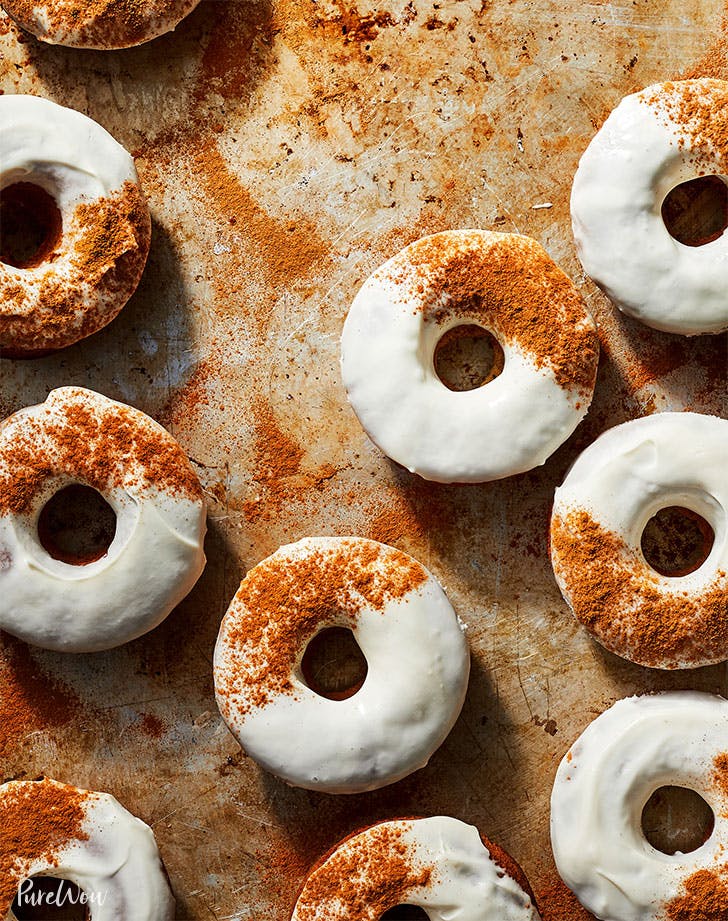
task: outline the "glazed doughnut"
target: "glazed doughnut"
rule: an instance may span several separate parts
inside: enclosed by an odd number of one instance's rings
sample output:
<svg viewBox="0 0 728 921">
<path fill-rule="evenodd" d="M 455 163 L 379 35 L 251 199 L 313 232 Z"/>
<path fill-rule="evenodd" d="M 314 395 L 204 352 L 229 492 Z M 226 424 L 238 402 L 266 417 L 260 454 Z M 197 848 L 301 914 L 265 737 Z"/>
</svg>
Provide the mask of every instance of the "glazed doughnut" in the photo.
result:
<svg viewBox="0 0 728 921">
<path fill-rule="evenodd" d="M 728 104 L 728 81 L 703 78 L 654 85 L 624 98 L 607 119 L 582 156 L 573 184 L 571 203 L 573 227 L 578 253 L 585 270 L 621 310 L 651 327 L 668 332 L 690 335 L 720 332 L 728 328 L 728 233 L 700 246 L 688 246 L 671 237 L 660 212 L 667 194 L 679 184 L 706 175 L 728 176 L 728 144 L 723 117 Z"/>
<path fill-rule="evenodd" d="M 371 439 L 393 460 L 426 479 L 444 482 L 482 482 L 521 473 L 541 464 L 573 432 L 591 404 L 599 350 L 595 327 L 576 288 L 534 239 L 473 229 L 434 234 L 411 244 L 377 270 L 357 293 L 345 323 L 340 347 L 343 379 L 352 407 Z M 436 346 L 445 333 L 463 326 L 479 326 L 494 335 L 504 352 L 503 373 L 477 389 L 454 393 L 437 377 L 434 361 Z"/>
<path fill-rule="evenodd" d="M 78 112 L 32 95 L 1 95 L 0 100 L 0 195 L 2 223 L 2 252 L 0 256 L 0 348 L 7 355 L 27 356 L 67 346 L 101 329 L 117 315 L 136 288 L 144 268 L 150 242 L 150 216 L 131 156 L 100 125 Z M 16 223 L 21 230 L 29 220 L 40 228 L 40 250 L 10 257 L 8 240 Z"/>
<path fill-rule="evenodd" d="M 157 626 L 193 587 L 204 567 L 205 504 L 201 486 L 184 452 L 170 434 L 144 413 L 83 388 L 67 387 L 52 391 L 44 403 L 21 410 L 0 424 L 0 597 L 0 629 L 38 646 L 61 651 L 82 652 L 107 649 L 132 640 Z M 115 534 L 105 555 L 79 566 L 53 556 L 40 541 L 39 524 L 42 511 L 49 499 L 75 483 L 100 492 L 116 516 Z"/>
<path fill-rule="evenodd" d="M 461 625 L 438 582 L 422 565 L 404 553 L 374 541 L 357 538 L 318 537 L 282 547 L 248 573 L 223 619 L 213 659 L 216 699 L 224 719 L 244 749 L 260 765 L 292 785 L 334 793 L 352 793 L 375 789 L 396 781 L 422 767 L 447 736 L 463 705 L 469 675 L 469 656 Z M 330 700 L 308 687 L 300 665 L 309 641 L 323 630 L 335 626 L 351 629 L 369 665 L 363 686 L 349 699 Z"/>
<path fill-rule="evenodd" d="M 626 422 L 604 433 L 578 457 L 555 496 L 551 524 L 551 559 L 560 590 L 578 620 L 610 651 L 639 664 L 659 668 L 692 668 L 728 659 L 728 480 L 725 473 L 728 454 L 728 421 L 712 416 L 686 412 L 657 414 Z M 683 507 L 703 517 L 716 535 L 710 552 L 700 568 L 681 576 L 663 576 L 645 562 L 640 540 L 647 522 L 662 508 Z"/>
<path fill-rule="evenodd" d="M 621 700 L 590 724 L 560 764 L 551 798 L 551 840 L 559 873 L 584 906 L 598 918 L 613 921 L 682 921 L 686 919 L 723 921 L 728 902 L 728 701 L 720 697 L 691 691 L 670 692 Z M 712 834 L 702 846 L 688 854 L 667 855 L 653 848 L 642 831 L 641 814 L 652 794 L 663 786 L 681 786 L 698 792 L 713 810 L 715 822 Z"/>
<path fill-rule="evenodd" d="M 44 42 L 74 47 L 103 50 L 124 48 L 142 44 L 171 31 L 199 4 L 200 0 L 90 0 L 80 5 L 76 0 L 2 0 L 2 7 L 20 26 Z"/>
<path fill-rule="evenodd" d="M 481 836 L 476 828 L 450 817 L 391 820 L 372 826 L 346 839 L 317 865 L 306 880 L 294 910 L 291 921 L 379 921 L 383 914 L 399 905 L 414 905 L 424 909 L 431 921 L 448 921 L 456 918 L 465 921 L 539 921 L 531 891 L 520 867 L 499 848 Z"/>
<path fill-rule="evenodd" d="M 37 781 L 15 781 L 0 785 L 0 917 L 15 921 L 11 908 L 15 897 L 30 896 L 23 883 L 32 877 L 47 876 L 68 881 L 78 886 L 86 897 L 85 905 L 91 921 L 173 921 L 175 905 L 152 831 L 145 823 L 131 814 L 112 795 L 83 790 L 48 779 Z"/>
</svg>

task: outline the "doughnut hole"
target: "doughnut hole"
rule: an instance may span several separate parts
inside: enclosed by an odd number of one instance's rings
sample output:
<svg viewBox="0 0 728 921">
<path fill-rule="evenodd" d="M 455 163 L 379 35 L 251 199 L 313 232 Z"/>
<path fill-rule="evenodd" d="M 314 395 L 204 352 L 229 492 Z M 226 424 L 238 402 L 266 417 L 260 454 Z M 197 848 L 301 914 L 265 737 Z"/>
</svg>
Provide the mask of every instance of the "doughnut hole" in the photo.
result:
<svg viewBox="0 0 728 921">
<path fill-rule="evenodd" d="M 503 350 L 495 337 L 487 330 L 475 324 L 463 324 L 450 329 L 441 337 L 436 346 L 433 359 L 435 371 L 439 379 L 449 390 L 460 392 L 477 389 L 492 381 L 502 373 L 505 360 Z"/>
<path fill-rule="evenodd" d="M 707 802 L 696 792 L 690 789 L 677 786 L 664 786 L 654 792 L 644 807 L 642 814 L 642 828 L 644 836 L 653 848 L 665 854 L 688 853 L 696 850 L 709 839 L 713 831 L 715 819 L 714 814 Z"/>
<path fill-rule="evenodd" d="M 0 191 L 0 261 L 16 268 L 27 269 L 36 267 L 49 259 L 57 247 L 62 234 L 62 218 L 61 213 L 53 197 L 41 187 L 29 182 L 17 182 Z"/>
<path fill-rule="evenodd" d="M 648 522 L 644 529 L 641 539 L 641 547 L 644 558 L 650 567 L 661 575 L 669 577 L 678 577 L 686 575 L 699 569 L 709 556 L 713 546 L 715 536 L 711 525 L 701 516 L 689 509 L 678 506 L 669 506 L 658 511 Z"/>
<path fill-rule="evenodd" d="M 322 630 L 311 639 L 304 653 L 301 663 L 301 672 L 305 684 L 319 696 L 332 700 L 345 700 L 357 693 L 364 684 L 368 669 L 366 660 L 351 630 L 341 627 L 330 627 Z"/>
<path fill-rule="evenodd" d="M 409 904 L 401 904 L 390 909 L 381 916 L 380 921 L 429 921 L 429 916 L 423 908 Z"/>
<path fill-rule="evenodd" d="M 117 521 L 113 509 L 96 490 L 81 484 L 72 484 L 55 493 L 40 512 L 37 528 L 40 543 L 52 558 L 71 565 L 84 566 L 105 556 L 115 536 Z"/>
<path fill-rule="evenodd" d="M 89 921 L 90 913 L 87 906 L 82 903 L 86 897 L 80 887 L 67 880 L 50 877 L 35 877 L 23 882 L 20 887 L 12 906 L 12 912 L 19 921 Z"/>
<path fill-rule="evenodd" d="M 671 190 L 662 203 L 662 216 L 665 226 L 672 237 L 682 244 L 693 247 L 698 247 L 718 239 L 728 227 L 728 184 L 718 175 L 708 175 L 682 183 Z"/>
</svg>

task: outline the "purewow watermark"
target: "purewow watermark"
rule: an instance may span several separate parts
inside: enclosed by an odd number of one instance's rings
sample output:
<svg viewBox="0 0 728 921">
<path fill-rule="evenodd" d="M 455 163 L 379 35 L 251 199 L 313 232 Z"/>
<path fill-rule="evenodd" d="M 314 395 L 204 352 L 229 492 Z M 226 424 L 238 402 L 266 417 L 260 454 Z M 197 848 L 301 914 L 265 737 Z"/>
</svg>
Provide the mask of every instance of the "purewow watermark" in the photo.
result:
<svg viewBox="0 0 728 921">
<path fill-rule="evenodd" d="M 104 891 L 88 893 L 69 881 L 54 878 L 52 885 L 44 882 L 42 877 L 25 879 L 20 885 L 14 904 L 19 910 L 24 907 L 41 908 L 55 908 L 59 909 L 68 906 L 104 906 L 108 892 Z"/>
</svg>

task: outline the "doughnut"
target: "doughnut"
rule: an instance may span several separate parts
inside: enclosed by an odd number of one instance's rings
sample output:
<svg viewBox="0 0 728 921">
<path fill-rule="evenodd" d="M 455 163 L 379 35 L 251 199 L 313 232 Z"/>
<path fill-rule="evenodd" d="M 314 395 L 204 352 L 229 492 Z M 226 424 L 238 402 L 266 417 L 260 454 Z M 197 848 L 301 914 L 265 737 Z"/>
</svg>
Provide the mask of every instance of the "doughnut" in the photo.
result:
<svg viewBox="0 0 728 921">
<path fill-rule="evenodd" d="M 144 268 L 150 243 L 150 216 L 131 156 L 100 125 L 78 112 L 32 95 L 1 95 L 0 100 L 0 317 L 0 350 L 8 357 L 31 357 L 72 344 L 104 327 L 117 315 L 136 289 Z"/>
<path fill-rule="evenodd" d="M 44 403 L 20 410 L 0 424 L 0 594 L 5 601 L 0 609 L 0 628 L 31 644 L 60 651 L 85 652 L 112 648 L 140 636 L 158 625 L 193 587 L 204 567 L 205 504 L 201 486 L 184 452 L 170 434 L 144 413 L 83 388 L 65 387 L 52 391 Z M 42 524 L 48 502 L 81 487 L 99 493 L 115 521 L 110 544 L 102 556 L 70 561 L 43 542 Z"/>
<path fill-rule="evenodd" d="M 728 177 L 728 137 L 725 126 L 725 112 L 728 107 L 728 81 L 702 78 L 654 85 L 624 98 L 610 115 L 583 154 L 573 184 L 571 199 L 572 225 L 578 253 L 585 271 L 622 311 L 654 329 L 686 335 L 718 333 L 728 328 L 728 233 L 701 245 L 686 245 L 671 236 L 662 217 L 662 203 L 677 185 L 704 176 Z"/>
<path fill-rule="evenodd" d="M 377 789 L 422 768 L 449 733 L 463 705 L 469 674 L 469 654 L 461 625 L 438 582 L 420 563 L 401 551 L 365 538 L 315 537 L 282 547 L 248 572 L 223 619 L 214 654 L 215 695 L 222 716 L 245 751 L 264 768 L 291 785 L 334 793 L 354 793 Z M 362 686 L 348 699 L 327 699 L 309 686 L 301 664 L 310 640 L 332 626 L 351 630 L 365 658 L 368 670 Z"/>
<path fill-rule="evenodd" d="M 596 328 L 576 288 L 536 242 L 528 237 L 477 230 L 460 230 L 435 234 L 412 243 L 370 275 L 356 296 L 345 321 L 341 343 L 341 364 L 344 384 L 353 410 L 371 439 L 391 459 L 425 479 L 443 482 L 484 482 L 520 473 L 542 464 L 573 431 L 586 413 L 592 397 L 598 358 Z M 435 355 L 439 340 L 459 327 L 484 329 L 494 336 L 504 355 L 503 372 L 477 389 L 459 392 L 450 389 L 436 376 Z"/>
<path fill-rule="evenodd" d="M 424 909 L 431 921 L 448 921 L 456 918 L 465 921 L 539 921 L 528 882 L 520 868 L 505 852 L 480 835 L 476 828 L 454 818 L 439 816 L 429 818 L 397 819 L 376 824 L 344 840 L 316 866 L 306 880 L 292 915 L 292 921 L 378 921 L 385 913 L 399 905 L 412 905 Z"/>
<path fill-rule="evenodd" d="M 119 921 L 124 918 L 139 921 L 173 921 L 175 904 L 152 831 L 145 823 L 131 814 L 112 795 L 84 790 L 48 779 L 35 781 L 13 781 L 0 785 L 0 917 L 13 920 L 12 905 L 17 895 L 18 905 L 31 905 L 32 877 L 50 877 L 76 884 L 82 893 L 71 894 L 70 887 L 63 887 L 59 897 L 68 905 L 85 905 L 90 921 Z"/>
<path fill-rule="evenodd" d="M 44 42 L 80 48 L 104 50 L 125 48 L 142 44 L 171 31 L 199 4 L 200 0 L 101 0 L 85 0 L 84 4 L 76 0 L 2 0 L 2 7 L 17 24 Z"/>
<path fill-rule="evenodd" d="M 624 423 L 605 432 L 579 456 L 555 495 L 550 530 L 551 560 L 560 590 L 577 619 L 611 652 L 644 666 L 667 669 L 692 668 L 728 660 L 728 480 L 725 473 L 728 454 L 728 420 L 689 412 L 654 414 Z M 661 575 L 646 562 L 640 541 L 647 522 L 662 508 L 683 508 L 707 521 L 715 535 L 713 546 L 701 566 L 683 575 Z"/>
<path fill-rule="evenodd" d="M 597 917 L 611 921 L 723 921 L 728 911 L 728 700 L 691 690 L 622 699 L 592 722 L 571 748 L 558 769 L 551 800 L 551 840 L 558 871 L 581 903 Z M 696 791 L 713 810 L 715 822 L 712 834 L 702 846 L 690 853 L 669 855 L 655 849 L 642 832 L 642 810 L 654 792 L 665 786 L 679 786 Z"/>
</svg>

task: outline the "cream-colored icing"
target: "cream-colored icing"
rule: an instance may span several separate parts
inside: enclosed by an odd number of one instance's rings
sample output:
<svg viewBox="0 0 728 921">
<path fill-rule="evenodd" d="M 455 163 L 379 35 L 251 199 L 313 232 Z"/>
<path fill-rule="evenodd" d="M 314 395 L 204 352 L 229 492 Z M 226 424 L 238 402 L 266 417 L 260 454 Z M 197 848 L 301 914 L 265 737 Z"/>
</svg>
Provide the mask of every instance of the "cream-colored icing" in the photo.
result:
<svg viewBox="0 0 728 921">
<path fill-rule="evenodd" d="M 657 84 L 621 100 L 583 154 L 573 184 L 570 207 L 578 253 L 585 270 L 624 312 L 659 330 L 688 335 L 720 332 L 728 327 L 728 233 L 698 248 L 685 245 L 671 237 L 660 214 L 663 201 L 673 187 L 711 171 L 728 181 L 725 170 L 727 151 L 716 141 L 712 148 L 694 151 L 687 127 L 674 119 L 668 103 L 676 94 L 675 84 Z M 728 85 L 723 81 L 705 79 L 691 82 L 710 100 L 714 95 L 716 116 L 724 109 Z M 704 161 L 713 157 L 712 170 Z"/>
<path fill-rule="evenodd" d="M 67 345 L 109 323 L 122 309 L 134 286 L 129 280 L 107 287 L 93 283 L 79 274 L 77 247 L 88 229 L 87 218 L 79 220 L 77 210 L 80 205 L 91 205 L 120 198 L 127 183 L 138 186 L 138 177 L 132 157 L 103 127 L 81 113 L 35 95 L 0 95 L 0 190 L 23 181 L 39 186 L 53 198 L 61 214 L 63 235 L 53 259 L 28 268 L 20 268 L 0 263 L 0 283 L 9 288 L 23 288 L 24 298 L 14 296 L 11 303 L 0 305 L 0 318 L 6 313 L 12 318 L 54 317 L 46 286 L 51 285 L 53 302 L 62 297 L 69 330 L 68 334 L 52 330 L 40 330 L 40 319 L 33 322 L 34 341 L 28 346 L 21 342 L 19 347 L 55 347 Z M 129 252 L 138 245 L 131 234 L 127 243 Z M 17 343 L 5 342 L 10 348 Z"/>
<path fill-rule="evenodd" d="M 11 782 L 0 787 L 0 824 L 2 824 L 3 796 L 21 794 L 27 801 L 31 813 L 34 789 L 51 786 L 58 788 L 59 793 L 70 791 L 84 796 L 82 832 L 87 838 L 68 842 L 53 852 L 52 859 L 42 856 L 17 867 L 18 884 L 29 877 L 43 875 L 70 881 L 80 887 L 87 897 L 91 921 L 173 921 L 175 902 L 165 875 L 152 830 L 142 821 L 131 814 L 110 794 L 76 790 L 51 780 Z M 11 911 L 8 921 L 16 918 Z M 38 815 L 39 825 L 45 816 Z"/>
<path fill-rule="evenodd" d="M 0 569 L 0 628 L 32 644 L 61 651 L 84 652 L 110 648 L 132 640 L 157 626 L 193 587 L 205 565 L 203 545 L 206 527 L 204 499 L 144 486 L 138 467 L 125 468 L 122 485 L 109 489 L 103 496 L 117 515 L 116 535 L 105 556 L 87 565 L 71 565 L 51 557 L 38 540 L 37 523 L 42 506 L 55 492 L 83 478 L 63 469 L 51 475 L 27 514 L 0 514 L 0 549 L 4 562 Z M 51 425 L 69 405 L 106 413 L 116 407 L 132 413 L 135 426 L 170 437 L 151 417 L 88 390 L 68 387 L 52 391 L 45 402 L 14 414 L 0 426 L 0 448 L 12 446 L 14 440 L 24 438 L 31 421 Z M 53 435 L 46 433 L 43 441 L 52 448 Z M 5 473 L 4 463 L 0 456 L 0 472 Z"/>
<path fill-rule="evenodd" d="M 246 752 L 260 764 L 292 785 L 335 793 L 352 793 L 375 789 L 394 782 L 425 766 L 451 729 L 463 705 L 469 674 L 469 653 L 460 623 L 437 580 L 423 569 L 426 581 L 399 600 L 388 600 L 383 610 L 364 606 L 354 623 L 333 613 L 330 622 L 319 624 L 317 630 L 334 625 L 350 627 L 368 663 L 367 677 L 359 692 L 344 700 L 330 700 L 315 693 L 304 682 L 299 667 L 308 640 L 290 669 L 290 693 L 280 693 L 261 707 L 255 703 L 255 686 L 235 685 L 234 676 L 246 673 L 245 651 L 234 642 L 238 620 L 252 614 L 235 599 L 222 621 L 214 657 L 216 697 L 226 722 Z M 320 553 L 336 553 L 351 543 L 375 544 L 360 538 L 308 538 L 281 548 L 267 560 L 283 566 L 297 560 L 313 558 Z M 376 544 L 383 550 L 374 564 L 383 571 L 392 566 L 391 548 Z M 268 635 L 275 646 L 276 624 L 271 622 Z"/>
<path fill-rule="evenodd" d="M 52 44 L 104 50 L 129 47 L 147 42 L 173 30 L 199 4 L 201 0 L 154 0 L 146 3 L 144 34 L 139 34 L 137 23 L 140 14 L 135 10 L 134 15 L 136 21 L 125 29 L 125 15 L 122 4 L 115 0 L 110 3 L 102 4 L 98 12 L 81 8 L 80 15 L 78 5 L 70 0 L 56 0 L 52 3 L 37 0 L 29 17 L 23 7 L 19 8 L 16 0 L 3 0 L 2 5 L 8 14 L 42 41 Z M 118 14 L 112 9 L 116 4 L 122 9 Z"/>
<path fill-rule="evenodd" d="M 574 511 L 586 511 L 603 528 L 621 537 L 637 559 L 641 559 L 654 587 L 666 597 L 692 598 L 699 601 L 707 590 L 723 590 L 728 598 L 728 478 L 725 471 L 728 454 L 728 421 L 717 417 L 688 412 L 672 413 L 655 414 L 621 424 L 605 432 L 579 456 L 555 494 L 552 518 L 564 520 Z M 659 510 L 671 506 L 685 507 L 702 516 L 714 530 L 714 542 L 710 554 L 698 569 L 684 576 L 670 577 L 655 573 L 643 558 L 640 539 L 647 523 Z M 556 549 L 552 544 L 552 557 L 556 577 L 565 599 L 570 602 L 568 583 L 570 561 L 559 558 Z M 683 667 L 722 661 L 728 656 L 728 624 L 724 644 L 711 659 L 698 663 L 690 658 L 681 663 Z"/>
<path fill-rule="evenodd" d="M 404 860 L 416 873 L 423 869 L 432 868 L 430 879 L 425 885 L 418 885 L 399 895 L 400 903 L 416 905 L 424 909 L 431 921 L 538 921 L 539 916 L 529 896 L 492 858 L 475 827 L 450 817 L 439 816 L 428 818 L 385 822 L 364 831 L 344 841 L 323 864 L 312 873 L 302 891 L 293 914 L 293 921 L 379 921 L 379 909 L 353 917 L 350 910 L 335 896 L 321 901 L 315 895 L 316 883 L 330 872 L 331 865 L 344 855 L 353 855 L 359 867 L 366 868 L 369 854 L 375 865 L 379 848 L 376 842 L 377 834 L 382 828 L 402 833 L 398 841 L 405 849 Z"/>
<path fill-rule="evenodd" d="M 447 312 L 446 300 L 434 298 L 421 269 L 413 272 L 409 254 L 415 243 L 401 251 L 371 275 L 357 294 L 345 322 L 341 342 L 342 377 L 352 407 L 370 438 L 392 459 L 426 479 L 443 482 L 484 482 L 520 473 L 544 463 L 574 430 L 589 408 L 590 396 L 561 387 L 550 367 L 538 367 L 533 356 L 516 342 L 500 342 L 506 360 L 502 373 L 488 384 L 470 391 L 452 392 L 439 380 L 434 365 L 435 346 L 444 334 L 454 327 L 470 322 L 478 324 L 477 311 L 470 319 Z M 507 239 L 508 235 L 464 229 L 436 236 L 449 239 L 460 252 L 469 248 L 482 252 Z M 592 324 L 585 310 L 583 322 Z"/>
<path fill-rule="evenodd" d="M 559 873 L 585 907 L 603 921 L 663 921 L 665 904 L 681 894 L 682 883 L 697 870 L 717 870 L 725 865 L 728 848 L 728 791 L 715 780 L 715 758 L 728 750 L 728 701 L 720 697 L 689 691 L 623 699 L 592 722 L 574 744 L 558 769 L 551 801 L 551 840 Z M 640 829 L 643 806 L 657 789 L 671 785 L 685 787 L 698 792 L 714 811 L 715 825 L 711 836 L 700 848 L 688 854 L 666 855 L 651 846 Z"/>
</svg>

